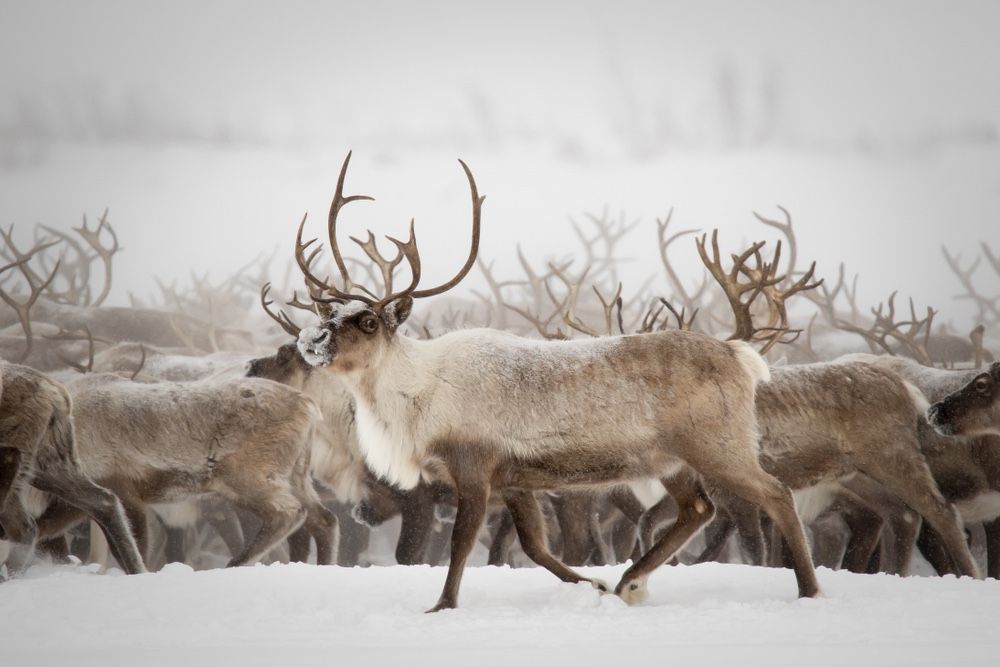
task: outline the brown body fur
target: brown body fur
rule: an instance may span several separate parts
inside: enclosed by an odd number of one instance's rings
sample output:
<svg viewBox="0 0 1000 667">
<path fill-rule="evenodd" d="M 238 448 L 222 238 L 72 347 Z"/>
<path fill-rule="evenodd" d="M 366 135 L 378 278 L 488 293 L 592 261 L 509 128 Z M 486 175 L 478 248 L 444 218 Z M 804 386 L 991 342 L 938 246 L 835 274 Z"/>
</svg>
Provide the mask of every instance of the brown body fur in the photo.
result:
<svg viewBox="0 0 1000 667">
<path fill-rule="evenodd" d="M 22 565 L 26 565 L 40 531 L 34 519 L 25 506 L 24 496 L 30 485 L 54 496 L 67 507 L 92 518 L 101 526 L 116 557 L 125 571 L 131 573 L 144 572 L 144 565 L 126 520 L 121 502 L 113 493 L 94 482 L 81 465 L 74 434 L 70 397 L 62 385 L 29 368 L 0 361 L 3 388 L 0 397 L 0 523 L 7 538 L 28 546 Z"/>
</svg>

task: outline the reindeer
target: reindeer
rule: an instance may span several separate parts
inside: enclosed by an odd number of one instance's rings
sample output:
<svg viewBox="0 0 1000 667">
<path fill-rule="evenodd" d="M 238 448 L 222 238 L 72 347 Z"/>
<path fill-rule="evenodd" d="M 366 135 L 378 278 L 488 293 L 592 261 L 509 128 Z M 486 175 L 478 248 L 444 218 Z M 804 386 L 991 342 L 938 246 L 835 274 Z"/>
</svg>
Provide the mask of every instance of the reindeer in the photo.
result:
<svg viewBox="0 0 1000 667">
<path fill-rule="evenodd" d="M 977 369 L 949 370 L 925 367 L 909 359 L 885 356 L 855 355 L 867 362 L 888 368 L 916 386 L 933 405 L 928 415 L 929 424 L 924 424 L 919 433 L 923 451 L 941 491 L 955 505 L 966 524 L 983 523 L 987 535 L 988 551 L 988 576 L 1000 579 L 1000 436 L 989 420 L 995 419 L 995 409 L 990 404 L 997 371 L 995 362 L 986 372 Z M 941 546 L 941 537 L 934 531 L 923 530 L 917 545 L 940 574 L 954 572 L 955 566 Z"/>
<path fill-rule="evenodd" d="M 169 502 L 210 493 L 221 495 L 261 518 L 262 529 L 229 563 L 231 567 L 254 562 L 301 525 L 316 542 L 319 564 L 331 562 L 336 518 L 319 503 L 308 471 L 311 440 L 319 415 L 312 401 L 288 387 L 264 380 L 220 378 L 188 383 L 138 383 L 113 374 L 88 374 L 66 383 L 74 402 L 80 460 L 86 473 L 114 491 L 122 501 L 143 555 L 147 550 L 145 507 L 151 503 Z M 60 534 L 83 517 L 73 508 L 55 502 L 39 520 L 39 534 L 46 537 Z"/>
<path fill-rule="evenodd" d="M 23 565 L 27 564 L 40 531 L 25 502 L 32 488 L 53 495 L 67 507 L 92 518 L 102 529 L 116 558 L 123 569 L 130 574 L 145 572 L 143 561 L 129 527 L 122 504 L 115 494 L 94 482 L 86 473 L 79 456 L 75 437 L 70 396 L 61 384 L 28 367 L 0 361 L 0 530 L 0 536 L 28 546 Z"/>
<path fill-rule="evenodd" d="M 702 476 L 764 508 L 788 540 L 794 554 L 800 596 L 814 596 L 820 591 L 790 491 L 758 465 L 753 397 L 756 385 L 769 377 L 760 355 L 743 342 L 724 342 L 685 331 L 578 341 L 535 341 L 486 329 L 457 330 L 427 341 L 400 336 L 399 327 L 410 315 L 414 300 L 443 293 L 457 285 L 473 266 L 478 250 L 482 202 L 470 169 L 462 163 L 472 193 L 472 243 L 466 263 L 453 278 L 431 289 L 418 289 L 422 270 L 412 226 L 408 241 L 392 240 L 412 271 L 408 287 L 376 297 L 355 293 L 336 239 L 337 217 L 343 205 L 364 197 L 342 195 L 349 155 L 340 172 L 328 222 L 331 250 L 345 286 L 343 290 L 314 276 L 305 253 L 313 241 L 302 243 L 303 219 L 296 238 L 296 260 L 309 281 L 334 304 L 332 315 L 317 327 L 302 329 L 297 344 L 305 361 L 342 379 L 355 400 L 360 446 L 370 469 L 400 487 L 413 489 L 422 477 L 441 473 L 456 490 L 458 504 L 449 569 L 442 595 L 432 611 L 455 607 L 463 568 L 485 515 L 491 489 L 502 493 L 527 556 L 566 582 L 589 581 L 555 559 L 548 550 L 534 490 L 617 485 L 635 479 L 659 477 L 681 506 L 677 522 L 641 559 L 626 571 L 614 592 L 630 603 L 644 599 L 648 575 L 686 542 L 711 518 L 715 509 L 702 484 Z"/>
</svg>

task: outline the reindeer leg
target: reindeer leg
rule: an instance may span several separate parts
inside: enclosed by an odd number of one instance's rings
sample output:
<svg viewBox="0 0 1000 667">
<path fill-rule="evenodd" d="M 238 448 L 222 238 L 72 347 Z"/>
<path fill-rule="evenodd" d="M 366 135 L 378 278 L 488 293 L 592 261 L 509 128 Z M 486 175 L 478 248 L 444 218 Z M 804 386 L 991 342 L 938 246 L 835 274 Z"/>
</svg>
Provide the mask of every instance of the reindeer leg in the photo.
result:
<svg viewBox="0 0 1000 667">
<path fill-rule="evenodd" d="M 338 524 L 336 516 L 319 502 L 312 501 L 306 504 L 306 519 L 303 527 L 316 544 L 317 552 L 316 565 L 329 565 L 333 563 Z"/>
<path fill-rule="evenodd" d="M 435 612 L 445 609 L 455 608 L 457 604 L 458 594 L 465 563 L 476 542 L 478 533 L 485 519 L 489 490 L 489 483 L 476 483 L 472 480 L 458 483 L 456 490 L 458 508 L 452 535 L 452 551 L 445 585 L 438 602 L 429 612 Z"/>
<path fill-rule="evenodd" d="M 715 518 L 706 528 L 706 547 L 696 558 L 696 563 L 712 562 L 717 561 L 729 539 L 736 531 L 736 524 L 729 516 L 718 513 Z"/>
<path fill-rule="evenodd" d="M 987 554 L 987 577 L 995 579 L 1000 579 L 1000 519 L 995 519 L 983 524 L 986 538 Z"/>
<path fill-rule="evenodd" d="M 960 575 L 980 578 L 979 569 L 969 550 L 962 523 L 955 508 L 942 496 L 923 458 L 914 449 L 913 458 L 909 460 L 893 459 L 893 468 L 883 465 L 871 465 L 862 471 L 882 484 L 922 516 L 938 536 L 957 567 Z"/>
<path fill-rule="evenodd" d="M 8 559 L 8 570 L 11 575 L 17 575 L 29 565 L 34 554 L 38 532 L 37 526 L 34 520 L 24 507 L 19 494 L 15 491 L 10 496 L 6 505 L 0 513 L 0 525 L 4 528 L 5 538 L 20 545 L 17 549 L 12 551 Z"/>
<path fill-rule="evenodd" d="M 616 560 L 623 561 L 625 553 L 634 561 L 641 557 L 642 547 L 639 532 L 639 527 L 646 510 L 629 488 L 620 486 L 612 489 L 608 496 L 612 505 L 622 513 L 629 526 L 628 532 L 621 521 L 618 528 L 613 534 L 619 537 L 614 540 Z"/>
<path fill-rule="evenodd" d="M 430 529 L 434 520 L 434 509 L 435 505 L 432 488 L 428 485 L 421 482 L 412 492 L 401 494 L 400 502 L 401 522 L 401 530 L 395 554 L 398 565 L 415 565 L 424 562 L 424 554 Z"/>
<path fill-rule="evenodd" d="M 675 504 L 674 498 L 668 494 L 656 503 L 645 512 L 642 517 L 639 524 L 639 536 L 642 553 L 648 551 L 656 541 L 656 529 L 663 523 L 672 517 Z"/>
<path fill-rule="evenodd" d="M 870 563 L 879 545 L 879 539 L 883 532 L 884 521 L 880 515 L 858 499 L 846 493 L 840 498 L 844 510 L 841 514 L 850 532 L 850 538 L 841 565 L 842 569 L 861 574 L 868 573 Z"/>
<path fill-rule="evenodd" d="M 515 533 L 514 520 L 510 510 L 505 507 L 500 513 L 500 519 L 494 536 L 489 549 L 488 564 L 492 566 L 502 566 L 506 561 L 507 552 L 511 544 L 512 539 Z"/>
<path fill-rule="evenodd" d="M 714 480 L 726 490 L 737 495 L 764 510 L 777 527 L 788 546 L 790 556 L 794 566 L 800 597 L 816 597 L 819 593 L 819 586 L 803 528 L 795 509 L 793 496 L 787 487 L 761 468 L 755 459 L 732 467 L 713 470 Z"/>
<path fill-rule="evenodd" d="M 243 498 L 235 499 L 260 518 L 261 526 L 254 538 L 246 545 L 241 553 L 230 560 L 226 567 L 236 567 L 256 562 L 302 524 L 306 516 L 306 511 L 299 501 L 290 494 L 280 499 L 267 497 L 262 488 L 254 497 L 247 488 L 248 495 Z"/>
<path fill-rule="evenodd" d="M 64 470 L 55 474 L 49 469 L 39 472 L 34 481 L 35 486 L 56 496 L 59 500 L 49 507 L 40 520 L 40 529 L 43 535 L 48 537 L 63 533 L 86 515 L 93 519 L 101 528 L 106 537 L 109 547 L 122 569 L 129 575 L 146 572 L 139 540 L 130 529 L 130 524 L 136 529 L 136 524 L 125 519 L 128 514 L 117 496 L 107 489 L 96 484 L 73 467 L 69 470 Z M 141 511 L 141 528 L 145 529 L 145 513 Z"/>
<path fill-rule="evenodd" d="M 940 536 L 925 522 L 921 527 L 916 544 L 921 553 L 939 575 L 956 574 L 953 562 L 941 540 Z"/>
<path fill-rule="evenodd" d="M 241 552 L 245 545 L 242 527 L 234 511 L 222 501 L 211 507 L 205 514 L 206 518 L 220 536 L 232 556 Z"/>
<path fill-rule="evenodd" d="M 548 570 L 561 580 L 570 583 L 589 582 L 597 589 L 605 592 L 609 590 L 608 584 L 601 581 L 587 578 L 578 574 L 552 555 L 549 550 L 545 533 L 545 523 L 537 500 L 529 490 L 506 490 L 503 495 L 506 506 L 509 510 L 523 550 L 532 561 Z"/>
<path fill-rule="evenodd" d="M 654 545 L 635 563 L 627 569 L 615 589 L 615 593 L 630 605 L 642 602 L 647 596 L 646 583 L 650 574 L 686 544 L 714 515 L 714 506 L 697 475 L 691 470 L 683 470 L 675 476 L 661 480 L 678 507 L 678 513 L 676 521 Z"/>
<path fill-rule="evenodd" d="M 287 539 L 289 550 L 289 562 L 298 563 L 307 563 L 308 559 L 311 542 L 311 538 L 307 528 L 303 526 L 291 533 Z"/>
<path fill-rule="evenodd" d="M 14 483 L 18 476 L 22 471 L 23 456 L 20 450 L 12 447 L 0 447 L 0 511 L 2 511 L 6 505 L 14 488 Z"/>
</svg>

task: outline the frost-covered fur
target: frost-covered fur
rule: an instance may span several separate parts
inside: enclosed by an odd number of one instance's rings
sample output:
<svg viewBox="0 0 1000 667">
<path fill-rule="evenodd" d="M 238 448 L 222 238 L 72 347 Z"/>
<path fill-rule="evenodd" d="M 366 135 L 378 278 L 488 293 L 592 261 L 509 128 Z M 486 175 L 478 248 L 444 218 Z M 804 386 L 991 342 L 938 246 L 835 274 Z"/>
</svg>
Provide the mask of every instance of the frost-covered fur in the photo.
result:
<svg viewBox="0 0 1000 667">
<path fill-rule="evenodd" d="M 304 329 L 299 336 L 299 352 L 306 361 L 338 376 L 350 390 L 356 406 L 360 448 L 373 472 L 404 488 L 413 488 L 423 476 L 442 475 L 457 490 L 458 506 L 448 580 L 437 609 L 455 606 L 461 571 L 481 525 L 491 489 L 501 492 L 514 518 L 525 554 L 568 582 L 583 579 L 553 558 L 544 543 L 541 516 L 531 491 L 567 487 L 602 487 L 659 476 L 681 508 L 676 525 L 663 536 L 655 557 L 642 559 L 626 572 L 616 591 L 645 577 L 711 518 L 713 506 L 692 468 L 766 508 L 792 543 L 801 595 L 814 595 L 818 588 L 790 493 L 759 467 L 753 399 L 755 388 L 768 372 L 758 355 L 743 343 L 728 343 L 685 331 L 574 341 L 534 341 L 490 329 L 457 330 L 429 341 L 397 335 L 397 327 L 408 315 L 413 301 L 405 296 L 388 307 L 371 308 L 355 304 L 339 309 L 322 326 Z"/>
</svg>

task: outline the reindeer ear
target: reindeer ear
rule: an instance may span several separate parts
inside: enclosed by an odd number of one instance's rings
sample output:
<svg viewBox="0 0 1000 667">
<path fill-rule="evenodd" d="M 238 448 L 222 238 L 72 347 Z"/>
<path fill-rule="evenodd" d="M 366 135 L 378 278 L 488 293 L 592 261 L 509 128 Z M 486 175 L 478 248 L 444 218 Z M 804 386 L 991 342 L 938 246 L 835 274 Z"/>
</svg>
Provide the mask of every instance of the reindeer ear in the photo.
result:
<svg viewBox="0 0 1000 667">
<path fill-rule="evenodd" d="M 413 299 L 407 295 L 395 300 L 391 302 L 383 309 L 382 314 L 383 319 L 392 332 L 408 319 L 412 311 Z"/>
</svg>

